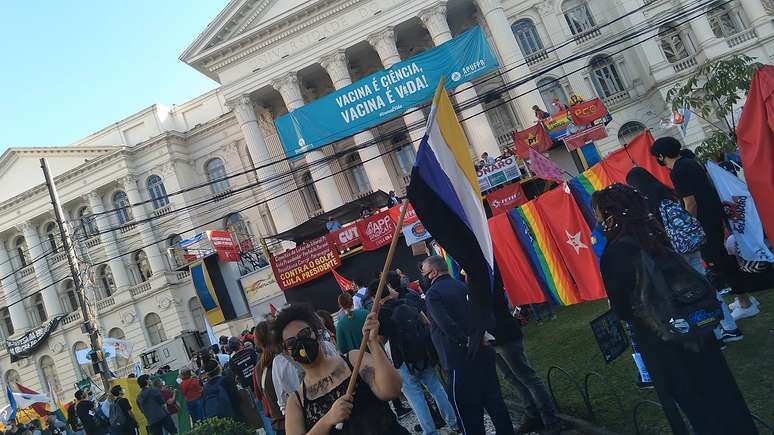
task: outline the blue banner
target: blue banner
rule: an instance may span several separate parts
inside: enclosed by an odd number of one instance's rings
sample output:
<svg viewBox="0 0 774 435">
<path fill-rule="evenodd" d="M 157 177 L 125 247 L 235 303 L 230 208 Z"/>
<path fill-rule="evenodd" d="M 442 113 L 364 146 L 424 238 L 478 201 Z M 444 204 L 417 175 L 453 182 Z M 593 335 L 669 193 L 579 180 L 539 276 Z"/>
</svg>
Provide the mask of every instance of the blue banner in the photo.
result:
<svg viewBox="0 0 774 435">
<path fill-rule="evenodd" d="M 480 27 L 476 27 L 443 44 L 397 64 L 388 69 L 374 73 L 346 87 L 331 93 L 276 119 L 275 123 L 286 155 L 292 157 L 353 135 L 397 116 L 431 99 L 441 76 L 446 76 L 446 88 L 451 89 L 481 76 L 498 67 L 498 63 Z"/>
</svg>

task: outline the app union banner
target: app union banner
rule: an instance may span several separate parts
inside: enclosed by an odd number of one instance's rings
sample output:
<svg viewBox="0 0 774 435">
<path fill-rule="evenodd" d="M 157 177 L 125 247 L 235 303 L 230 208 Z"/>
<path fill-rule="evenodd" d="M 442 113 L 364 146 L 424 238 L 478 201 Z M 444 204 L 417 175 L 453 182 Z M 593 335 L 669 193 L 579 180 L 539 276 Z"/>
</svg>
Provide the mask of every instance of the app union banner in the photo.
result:
<svg viewBox="0 0 774 435">
<path fill-rule="evenodd" d="M 441 75 L 446 76 L 446 88 L 450 89 L 479 77 L 496 68 L 498 64 L 480 28 L 476 27 L 439 46 L 396 64 L 390 68 L 376 72 L 346 87 L 318 99 L 276 119 L 275 123 L 286 155 L 292 157 L 350 136 L 400 115 L 409 109 L 430 100 Z"/>
</svg>

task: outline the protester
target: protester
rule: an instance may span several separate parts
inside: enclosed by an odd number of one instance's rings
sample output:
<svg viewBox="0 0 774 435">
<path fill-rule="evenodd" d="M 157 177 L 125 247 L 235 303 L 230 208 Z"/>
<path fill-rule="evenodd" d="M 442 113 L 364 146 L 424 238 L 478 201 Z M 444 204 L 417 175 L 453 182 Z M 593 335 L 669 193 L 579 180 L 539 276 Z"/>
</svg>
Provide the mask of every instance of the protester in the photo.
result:
<svg viewBox="0 0 774 435">
<path fill-rule="evenodd" d="M 67 425 L 65 422 L 58 420 L 56 415 L 52 413 L 49 413 L 46 418 L 47 427 L 51 434 L 52 435 L 65 435 L 67 432 Z"/>
<path fill-rule="evenodd" d="M 325 329 L 328 334 L 329 341 L 331 341 L 335 345 L 337 341 L 336 333 L 336 329 L 333 317 L 328 311 L 320 309 L 316 311 L 316 315 L 320 318 Z"/>
<path fill-rule="evenodd" d="M 236 382 L 231 377 L 223 375 L 220 365 L 211 360 L 205 363 L 204 369 L 207 375 L 207 380 L 204 384 L 202 397 L 205 419 L 216 417 L 225 418 L 230 418 L 240 421 L 244 420 L 239 406 L 240 398 L 237 389 Z"/>
<path fill-rule="evenodd" d="M 664 137 L 656 140 L 651 147 L 651 154 L 655 156 L 660 165 L 670 168 L 670 177 L 677 194 L 682 200 L 686 210 L 700 221 L 707 239 L 701 249 L 702 256 L 713 273 L 718 275 L 728 283 L 735 294 L 743 294 L 743 289 L 739 288 L 740 271 L 735 258 L 726 252 L 725 245 L 723 207 L 718 195 L 704 168 L 696 161 L 681 155 L 681 143 L 673 137 Z M 735 320 L 755 316 L 760 312 L 758 306 L 746 298 L 740 298 L 739 306 L 730 313 Z"/>
<path fill-rule="evenodd" d="M 176 395 L 174 390 L 170 387 L 165 385 L 163 379 L 159 377 L 154 379 L 152 383 L 154 388 L 158 389 L 161 394 L 164 401 L 166 409 L 170 416 L 170 417 L 176 428 L 178 428 L 178 417 L 177 415 L 179 411 L 176 401 Z"/>
<path fill-rule="evenodd" d="M 365 281 L 360 278 L 355 278 L 354 283 L 357 288 L 357 290 L 353 296 L 353 305 L 355 309 L 365 308 L 371 301 L 367 295 L 367 284 L 365 284 Z"/>
<path fill-rule="evenodd" d="M 313 434 L 328 434 L 339 423 L 343 423 L 341 434 L 408 434 L 391 411 L 386 401 L 394 399 L 400 394 L 401 381 L 399 375 L 388 359 L 378 339 L 379 324 L 375 313 L 369 314 L 363 328 L 363 334 L 368 337 L 368 353 L 364 354 L 354 396 L 347 396 L 346 392 L 357 350 L 344 355 L 331 355 L 321 349 L 320 335 L 321 325 L 311 309 L 302 305 L 291 305 L 280 312 L 273 328 L 277 339 L 281 340 L 284 351 L 294 359 L 304 370 L 304 378 L 298 391 L 287 402 L 286 428 L 288 435 Z"/>
<path fill-rule="evenodd" d="M 344 313 L 336 324 L 336 334 L 337 340 L 336 345 L 337 349 L 340 353 L 345 354 L 354 349 L 358 349 L 362 340 L 362 327 L 369 312 L 364 309 L 355 309 L 353 305 L 353 297 L 346 293 L 341 293 L 338 298 L 338 303 Z"/>
<path fill-rule="evenodd" d="M 663 226 L 673 249 L 679 254 L 699 273 L 706 274 L 700 250 L 702 245 L 705 241 L 705 233 L 698 220 L 687 212 L 680 204 L 677 194 L 670 189 L 644 168 L 634 167 L 627 175 L 627 183 L 636 189 L 645 196 L 648 210 Z M 724 310 L 723 320 L 716 330 L 715 334 L 717 339 L 725 343 L 738 341 L 744 338 L 721 295 L 718 292 L 717 297 Z"/>
<path fill-rule="evenodd" d="M 76 406 L 76 413 L 78 418 L 82 424 L 85 435 L 102 435 L 106 433 L 101 421 L 96 416 L 96 405 L 94 392 L 87 389 L 84 391 L 79 391 L 75 394 L 81 393 L 81 397 L 75 396 L 79 400 Z"/>
<path fill-rule="evenodd" d="M 39 420 L 35 419 L 31 421 L 29 428 L 31 435 L 42 435 L 41 428 L 41 424 Z"/>
<path fill-rule="evenodd" d="M 77 412 L 77 404 L 82 400 L 84 396 L 84 392 L 79 389 L 74 394 L 74 401 L 70 405 L 67 410 L 67 421 L 68 425 L 75 435 L 83 435 L 83 426 L 78 417 Z"/>
<path fill-rule="evenodd" d="M 229 351 L 231 352 L 231 356 L 228 367 L 232 370 L 236 380 L 244 389 L 251 389 L 252 385 L 251 377 L 257 360 L 257 352 L 253 349 L 247 349 L 237 337 L 231 337 L 228 342 Z"/>
<path fill-rule="evenodd" d="M 191 369 L 187 368 L 183 368 L 180 372 L 180 374 L 182 381 L 180 384 L 179 389 L 183 395 L 189 415 L 193 424 L 195 424 L 204 419 L 202 397 L 202 392 L 203 388 L 201 383 L 198 378 L 192 377 Z"/>
<path fill-rule="evenodd" d="M 570 106 L 574 106 L 576 105 L 584 102 L 584 99 L 581 97 L 575 94 L 572 94 L 570 98 Z"/>
<path fill-rule="evenodd" d="M 701 282 L 702 276 L 687 265 L 679 269 L 680 257 L 671 250 L 671 245 L 663 229 L 650 213 L 643 196 L 632 188 L 621 184 L 615 184 L 591 196 L 596 218 L 603 224 L 607 242 L 600 262 L 602 275 L 612 308 L 622 320 L 630 322 L 639 342 L 641 353 L 662 403 L 677 402 L 696 432 L 702 434 L 758 434 L 748 409 L 716 341 L 710 333 L 688 337 L 678 340 L 667 340 L 659 328 L 660 320 L 653 317 L 662 305 L 657 296 L 642 295 L 660 295 L 669 301 L 672 297 L 660 282 L 649 273 L 646 259 L 659 268 L 677 264 L 671 270 L 682 270 L 683 276 L 674 276 L 669 282 Z M 678 413 L 668 418 L 674 434 L 688 433 Z"/>
<path fill-rule="evenodd" d="M 537 120 L 541 121 L 550 117 L 551 115 L 547 112 L 541 109 L 536 105 L 535 104 L 532 108 L 532 109 L 537 119 Z"/>
<path fill-rule="evenodd" d="M 111 388 L 110 392 L 111 398 L 109 411 L 110 431 L 110 435 L 135 435 L 138 429 L 138 425 L 129 400 L 123 397 L 123 390 L 120 385 L 116 385 Z"/>
<path fill-rule="evenodd" d="M 254 341 L 256 349 L 260 352 L 260 357 L 255 367 L 252 378 L 254 389 L 263 409 L 262 418 L 266 435 L 284 435 L 284 416 L 277 403 L 277 397 L 272 378 L 272 371 L 273 361 L 277 354 L 276 345 L 271 339 L 271 335 L 269 322 L 263 321 L 256 325 L 254 333 Z"/>
<path fill-rule="evenodd" d="M 394 190 L 390 190 L 388 195 L 388 199 L 386 204 L 387 208 L 390 208 L 397 205 L 401 203 L 401 198 L 396 194 Z"/>
<path fill-rule="evenodd" d="M 493 421 L 497 434 L 506 435 L 514 433 L 508 412 L 502 397 L 496 369 L 495 352 L 492 347 L 483 343 L 469 343 L 469 335 L 471 330 L 470 309 L 467 298 L 468 290 L 465 284 L 451 277 L 445 260 L 439 256 L 432 256 L 425 259 L 421 265 L 422 276 L 431 284 L 426 293 L 426 301 L 428 316 L 431 323 L 431 336 L 442 366 L 448 375 L 450 398 L 456 406 L 463 433 L 484 434 L 484 424 L 483 413 L 485 408 Z M 468 359 L 469 353 L 474 359 Z"/>
<path fill-rule="evenodd" d="M 166 408 L 164 399 L 160 391 L 156 388 L 151 387 L 149 375 L 143 374 L 137 378 L 137 382 L 141 390 L 136 399 L 137 405 L 145 417 L 148 424 L 148 433 L 151 435 L 162 435 L 165 430 L 171 434 L 177 434 L 177 429 Z"/>
<path fill-rule="evenodd" d="M 552 98 L 552 105 L 554 109 L 554 113 L 559 113 L 567 111 L 569 109 L 568 105 L 560 101 L 558 97 L 554 96 Z"/>
<path fill-rule="evenodd" d="M 408 280 L 406 276 L 400 274 L 398 270 L 394 271 L 389 271 L 386 280 L 386 284 L 388 288 L 396 293 L 401 301 L 413 307 L 421 312 L 425 312 L 425 304 L 420 295 L 413 291 L 407 288 Z"/>
<path fill-rule="evenodd" d="M 328 232 L 333 232 L 343 227 L 342 226 L 333 216 L 329 217 L 326 223 L 326 228 Z"/>
<path fill-rule="evenodd" d="M 486 152 L 483 152 L 481 156 L 481 160 L 484 164 L 486 166 L 495 166 L 497 161 Z"/>
<path fill-rule="evenodd" d="M 361 209 L 360 218 L 362 219 L 366 219 L 372 215 L 373 213 L 374 215 L 374 210 L 370 207 L 366 206 Z"/>
</svg>

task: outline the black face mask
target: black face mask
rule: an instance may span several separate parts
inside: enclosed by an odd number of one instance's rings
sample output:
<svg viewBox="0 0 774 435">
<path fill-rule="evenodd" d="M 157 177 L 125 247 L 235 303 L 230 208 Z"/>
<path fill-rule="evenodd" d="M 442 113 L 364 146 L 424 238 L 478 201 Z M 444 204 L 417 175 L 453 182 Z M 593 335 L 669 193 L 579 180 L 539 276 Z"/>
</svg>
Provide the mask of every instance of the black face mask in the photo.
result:
<svg viewBox="0 0 774 435">
<path fill-rule="evenodd" d="M 320 344 L 316 338 L 297 338 L 293 344 L 291 351 L 292 358 L 297 362 L 301 364 L 310 364 L 316 360 L 319 354 Z"/>
<path fill-rule="evenodd" d="M 666 165 L 666 161 L 665 163 L 664 157 L 659 155 L 660 156 L 656 156 L 656 160 L 659 165 L 663 167 L 667 166 Z"/>
</svg>

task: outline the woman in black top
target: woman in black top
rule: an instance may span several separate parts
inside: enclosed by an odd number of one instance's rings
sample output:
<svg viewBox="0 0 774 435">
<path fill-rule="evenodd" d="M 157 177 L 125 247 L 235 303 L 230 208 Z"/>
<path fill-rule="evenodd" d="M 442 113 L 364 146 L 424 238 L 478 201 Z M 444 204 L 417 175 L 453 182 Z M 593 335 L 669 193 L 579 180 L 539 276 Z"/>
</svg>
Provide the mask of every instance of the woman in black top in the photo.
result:
<svg viewBox="0 0 774 435">
<path fill-rule="evenodd" d="M 353 397 L 347 396 L 346 391 L 358 350 L 354 350 L 344 355 L 329 355 L 321 349 L 320 341 L 322 326 L 318 318 L 310 308 L 302 305 L 291 305 L 280 312 L 274 324 L 274 331 L 284 350 L 303 368 L 305 375 L 300 389 L 289 398 L 286 409 L 285 429 L 288 435 L 341 433 L 362 435 L 377 434 L 409 434 L 398 422 L 386 402 L 400 396 L 401 378 L 388 359 L 379 342 L 378 335 L 379 323 L 375 313 L 369 313 L 363 327 L 363 335 L 369 337 L 368 352 L 364 356 Z M 336 429 L 337 423 L 343 423 L 342 430 Z"/>
<path fill-rule="evenodd" d="M 622 320 L 631 322 L 641 348 L 641 352 L 655 385 L 660 401 L 667 405 L 674 400 L 686 415 L 696 434 L 758 434 L 745 402 L 715 339 L 711 334 L 698 338 L 688 346 L 680 342 L 662 340 L 632 309 L 633 291 L 638 287 L 639 259 L 642 250 L 655 255 L 671 249 L 671 245 L 658 221 L 653 218 L 642 195 L 629 186 L 615 184 L 594 194 L 592 200 L 595 213 L 604 228 L 607 243 L 601 258 L 601 271 L 612 308 Z M 688 433 L 679 418 L 669 418 L 673 432 L 677 434 Z"/>
</svg>

